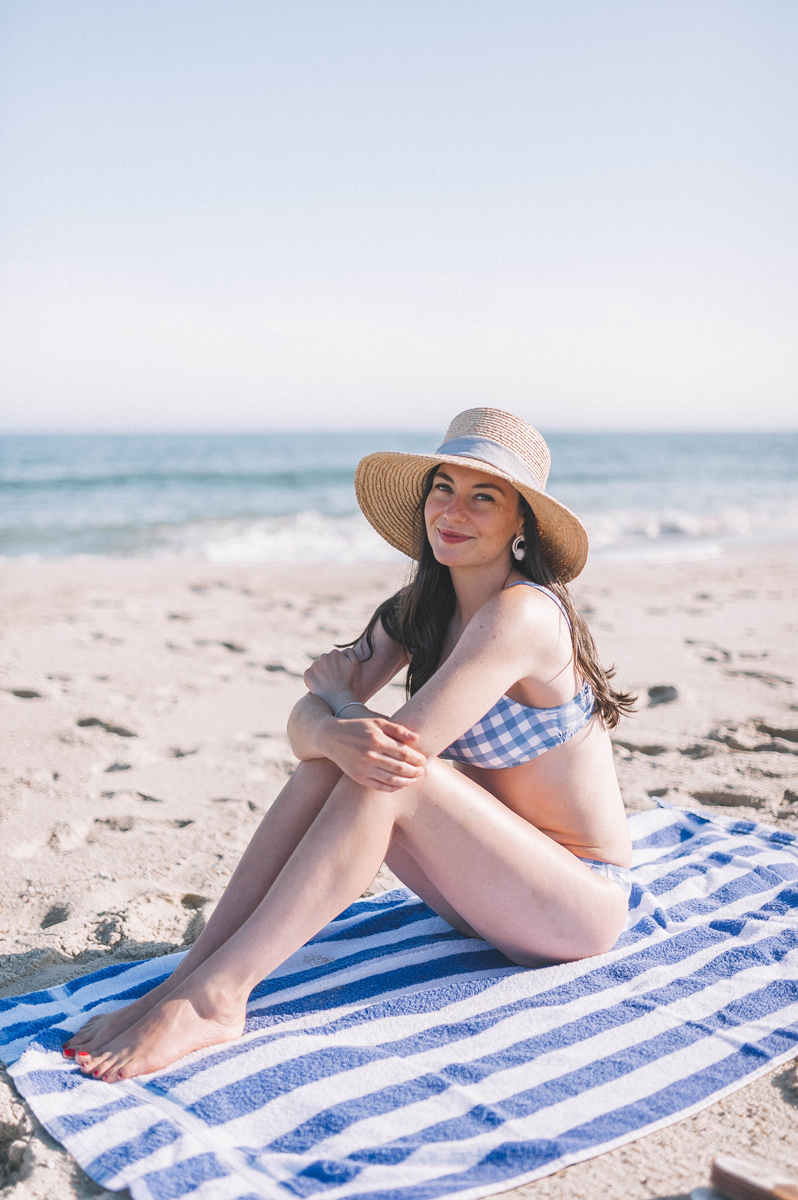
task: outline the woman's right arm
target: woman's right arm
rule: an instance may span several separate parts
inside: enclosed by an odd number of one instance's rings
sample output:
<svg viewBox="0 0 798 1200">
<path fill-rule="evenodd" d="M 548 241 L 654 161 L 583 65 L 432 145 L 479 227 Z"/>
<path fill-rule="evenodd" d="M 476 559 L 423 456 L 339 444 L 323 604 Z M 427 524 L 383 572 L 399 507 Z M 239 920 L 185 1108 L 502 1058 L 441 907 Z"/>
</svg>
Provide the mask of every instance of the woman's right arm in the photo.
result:
<svg viewBox="0 0 798 1200">
<path fill-rule="evenodd" d="M 416 733 L 367 707 L 365 702 L 388 682 L 406 662 L 405 654 L 378 622 L 373 635 L 373 653 L 363 644 L 322 655 L 305 674 L 305 681 L 311 692 L 295 705 L 288 722 L 288 734 L 293 751 L 300 760 L 327 758 L 333 761 L 353 780 L 370 787 L 391 792 L 423 775 L 426 758 L 411 745 L 419 737 Z M 333 716 L 343 707 L 340 717 Z"/>
</svg>

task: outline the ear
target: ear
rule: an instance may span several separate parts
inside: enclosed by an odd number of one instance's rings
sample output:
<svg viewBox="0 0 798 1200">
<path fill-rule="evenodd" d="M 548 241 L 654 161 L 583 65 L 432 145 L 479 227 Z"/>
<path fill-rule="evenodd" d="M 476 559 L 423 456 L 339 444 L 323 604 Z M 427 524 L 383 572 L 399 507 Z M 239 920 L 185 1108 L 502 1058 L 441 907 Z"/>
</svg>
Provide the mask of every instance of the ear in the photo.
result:
<svg viewBox="0 0 798 1200">
<path fill-rule="evenodd" d="M 518 518 L 516 532 L 516 536 L 524 534 L 525 528 L 525 515 L 524 502 L 520 494 L 521 493 L 516 493 L 518 510 Z"/>
</svg>

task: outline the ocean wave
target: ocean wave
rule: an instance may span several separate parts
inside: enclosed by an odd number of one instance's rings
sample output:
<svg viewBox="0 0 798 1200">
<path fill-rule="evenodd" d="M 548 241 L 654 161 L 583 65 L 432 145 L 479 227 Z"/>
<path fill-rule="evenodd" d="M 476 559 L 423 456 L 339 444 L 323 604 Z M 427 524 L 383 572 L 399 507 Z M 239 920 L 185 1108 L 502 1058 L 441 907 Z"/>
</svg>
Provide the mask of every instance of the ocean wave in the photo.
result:
<svg viewBox="0 0 798 1200">
<path fill-rule="evenodd" d="M 401 560 L 403 556 L 383 541 L 360 513 L 335 517 L 312 510 L 285 517 L 198 521 L 176 527 L 162 526 L 143 531 L 137 545 L 126 552 L 146 557 L 192 559 L 217 563 L 294 562 L 376 562 Z M 785 508 L 757 510 L 728 507 L 717 513 L 694 513 L 671 509 L 659 511 L 615 510 L 584 515 L 592 552 L 601 557 L 660 559 L 703 557 L 721 554 L 724 546 L 735 543 L 798 535 L 798 504 Z"/>
<path fill-rule="evenodd" d="M 160 471 L 150 469 L 135 471 L 107 473 L 66 471 L 24 475 L 19 473 L 0 472 L 0 496 L 5 492 L 42 492 L 61 489 L 70 492 L 88 489 L 120 489 L 143 484 L 173 487 L 197 485 L 207 485 L 240 489 L 259 488 L 297 489 L 331 486 L 351 486 L 353 473 L 349 466 L 339 468 L 313 467 L 252 472 L 213 470 L 180 470 L 169 466 Z"/>
<path fill-rule="evenodd" d="M 798 533 L 798 501 L 789 501 L 785 503 L 744 506 L 726 505 L 715 511 L 697 512 L 672 508 L 656 510 L 612 509 L 584 514 L 582 519 L 588 531 L 592 550 L 628 548 L 666 542 L 714 539 L 726 542 L 733 540 Z"/>
<path fill-rule="evenodd" d="M 91 556 L 186 558 L 218 562 L 366 562 L 399 557 L 370 527 L 358 511 L 353 482 L 356 463 L 363 454 L 386 448 L 427 452 L 436 441 L 421 433 L 315 432 L 301 434 L 80 436 L 0 436 L 0 555 L 7 558 Z M 551 437 L 556 467 L 549 491 L 583 519 L 595 555 L 662 559 L 715 553 L 736 542 L 798 536 L 798 433 L 737 435 L 562 434 Z"/>
<path fill-rule="evenodd" d="M 139 546 L 138 553 L 147 557 L 189 559 L 218 563 L 369 562 L 402 561 L 404 556 L 385 542 L 359 513 L 341 517 L 330 517 L 316 511 L 306 511 L 286 517 L 193 522 L 177 528 L 156 527 Z"/>
</svg>

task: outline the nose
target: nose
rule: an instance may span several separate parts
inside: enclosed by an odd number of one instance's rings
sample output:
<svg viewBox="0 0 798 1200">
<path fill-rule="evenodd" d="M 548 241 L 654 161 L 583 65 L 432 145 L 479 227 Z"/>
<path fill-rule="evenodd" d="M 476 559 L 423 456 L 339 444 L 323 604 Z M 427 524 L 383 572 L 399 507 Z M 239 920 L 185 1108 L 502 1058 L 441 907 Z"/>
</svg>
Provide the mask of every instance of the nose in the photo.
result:
<svg viewBox="0 0 798 1200">
<path fill-rule="evenodd" d="M 452 523 L 457 522 L 461 523 L 467 519 L 467 515 L 465 503 L 465 499 L 454 494 L 448 498 L 448 502 L 445 508 L 445 513 L 447 520 Z"/>
</svg>

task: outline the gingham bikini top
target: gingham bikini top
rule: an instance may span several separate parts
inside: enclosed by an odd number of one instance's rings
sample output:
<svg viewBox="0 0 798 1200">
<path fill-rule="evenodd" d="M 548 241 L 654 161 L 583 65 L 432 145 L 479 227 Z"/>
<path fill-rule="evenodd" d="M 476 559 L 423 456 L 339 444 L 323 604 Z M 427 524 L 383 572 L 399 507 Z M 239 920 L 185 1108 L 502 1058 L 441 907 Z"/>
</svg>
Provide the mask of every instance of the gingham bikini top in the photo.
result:
<svg viewBox="0 0 798 1200">
<path fill-rule="evenodd" d="M 565 742 L 582 729 L 591 718 L 594 705 L 594 693 L 586 680 L 579 692 L 572 700 L 551 708 L 531 708 L 503 696 L 482 719 L 441 753 L 440 757 L 491 769 L 498 769 L 520 765 Z M 550 597 L 560 608 L 568 621 L 568 615 L 559 599 L 547 588 L 527 580 L 520 580 L 509 587 L 524 584 L 533 587 Z"/>
</svg>

